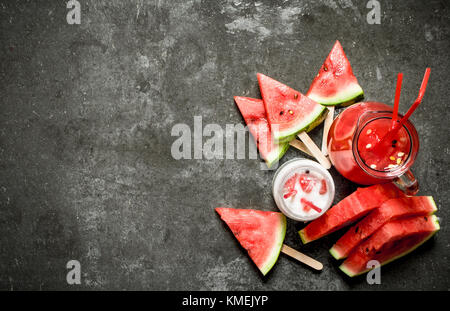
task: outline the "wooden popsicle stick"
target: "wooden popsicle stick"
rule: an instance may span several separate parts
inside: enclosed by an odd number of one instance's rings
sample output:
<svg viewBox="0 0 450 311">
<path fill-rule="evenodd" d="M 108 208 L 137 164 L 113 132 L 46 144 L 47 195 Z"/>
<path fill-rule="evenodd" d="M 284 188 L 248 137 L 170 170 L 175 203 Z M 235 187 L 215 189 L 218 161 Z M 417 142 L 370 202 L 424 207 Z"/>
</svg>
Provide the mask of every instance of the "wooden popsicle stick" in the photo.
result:
<svg viewBox="0 0 450 311">
<path fill-rule="evenodd" d="M 289 142 L 290 145 L 299 150 L 307 154 L 312 157 L 314 157 L 314 156 L 308 149 L 304 143 L 299 140 L 295 139 Z"/>
<path fill-rule="evenodd" d="M 297 135 L 300 139 L 314 156 L 317 160 L 324 168 L 329 169 L 331 168 L 331 164 L 329 160 L 326 158 L 318 147 L 306 132 L 301 132 Z"/>
<path fill-rule="evenodd" d="M 283 243 L 281 250 L 281 252 L 311 267 L 316 270 L 320 270 L 319 271 L 323 269 L 323 264 L 312 258 L 288 246 L 284 244 Z"/>
<path fill-rule="evenodd" d="M 323 136 L 322 141 L 322 145 L 321 149 L 322 153 L 326 156 L 328 155 L 327 146 L 327 141 L 328 133 L 334 118 L 334 113 L 335 107 L 333 106 L 329 106 L 328 108 L 327 106 L 328 112 L 328 113 L 324 122 Z"/>
</svg>

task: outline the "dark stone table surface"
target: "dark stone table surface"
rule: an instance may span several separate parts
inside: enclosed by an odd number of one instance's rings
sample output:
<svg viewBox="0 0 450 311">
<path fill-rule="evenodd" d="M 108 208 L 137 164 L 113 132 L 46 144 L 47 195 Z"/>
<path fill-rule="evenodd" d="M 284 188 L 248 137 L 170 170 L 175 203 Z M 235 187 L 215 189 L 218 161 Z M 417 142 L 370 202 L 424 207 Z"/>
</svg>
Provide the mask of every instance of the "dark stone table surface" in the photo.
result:
<svg viewBox="0 0 450 311">
<path fill-rule="evenodd" d="M 450 165 L 449 112 L 449 50 L 450 14 L 448 1 L 380 1 L 381 24 L 368 24 L 367 0 L 253 1 L 211 1 L 81 0 L 81 24 L 67 24 L 66 1 L 0 1 L 0 104 L 0 290 L 44 289 L 249 290 L 425 290 L 450 290 L 449 249 Z M 338 264 L 327 252 L 340 233 L 303 246 L 296 232 L 299 224 L 289 220 L 285 243 L 308 254 L 324 263 L 324 270 L 318 274 L 282 254 L 269 276 L 263 278 L 214 211 L 218 205 L 276 211 L 270 188 L 274 171 L 260 170 L 260 160 L 174 159 L 170 149 L 176 138 L 170 134 L 174 124 L 184 123 L 193 128 L 194 116 L 201 116 L 204 124 L 215 123 L 222 126 L 244 122 L 233 101 L 233 95 L 260 97 L 255 73 L 263 72 L 305 93 L 336 39 L 341 42 L 368 100 L 378 100 L 392 105 L 397 72 L 405 73 L 400 109 L 404 113 L 416 97 L 425 67 L 432 67 L 430 82 L 423 102 L 412 118 L 420 135 L 421 149 L 413 170 L 420 182 L 420 194 L 433 196 L 438 206 L 442 229 L 436 236 L 411 254 L 381 269 L 381 285 L 369 285 L 364 276 L 350 280 L 338 270 Z M 357 188 L 331 169 L 336 185 L 335 203 Z M 81 265 L 81 285 L 67 285 L 68 260 L 78 260 Z M 291 148 L 281 162 L 303 155 Z M 320 144 L 322 126 L 310 134 Z"/>
</svg>

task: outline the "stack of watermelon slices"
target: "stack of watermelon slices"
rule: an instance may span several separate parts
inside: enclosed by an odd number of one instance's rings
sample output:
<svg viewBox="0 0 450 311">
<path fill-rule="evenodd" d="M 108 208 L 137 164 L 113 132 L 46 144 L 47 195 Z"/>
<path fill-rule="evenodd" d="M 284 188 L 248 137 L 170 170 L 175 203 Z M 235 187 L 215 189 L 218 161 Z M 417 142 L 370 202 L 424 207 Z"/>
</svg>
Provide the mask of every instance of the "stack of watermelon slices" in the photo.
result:
<svg viewBox="0 0 450 311">
<path fill-rule="evenodd" d="M 367 263 L 372 260 L 376 260 L 382 265 L 386 264 L 409 253 L 433 236 L 440 229 L 437 217 L 433 215 L 437 210 L 436 204 L 431 196 L 407 197 L 392 184 L 384 184 L 363 188 L 359 188 L 352 194 L 344 199 L 326 212 L 323 216 L 312 222 L 299 232 L 301 239 L 305 244 L 320 238 L 344 227 L 362 218 L 364 218 L 348 230 L 329 251 L 337 259 L 346 259 L 340 267 L 343 272 L 352 277 L 368 271 Z"/>
<path fill-rule="evenodd" d="M 323 121 L 328 111 L 325 106 L 344 106 L 354 103 L 363 97 L 363 90 L 359 85 L 348 60 L 339 41 L 337 41 L 314 79 L 306 96 L 284 84 L 260 73 L 256 74 L 263 100 L 246 97 L 234 96 L 235 101 L 256 143 L 261 156 L 270 167 L 281 158 L 289 147 L 289 143 L 300 132 L 304 131 L 309 132 Z"/>
</svg>

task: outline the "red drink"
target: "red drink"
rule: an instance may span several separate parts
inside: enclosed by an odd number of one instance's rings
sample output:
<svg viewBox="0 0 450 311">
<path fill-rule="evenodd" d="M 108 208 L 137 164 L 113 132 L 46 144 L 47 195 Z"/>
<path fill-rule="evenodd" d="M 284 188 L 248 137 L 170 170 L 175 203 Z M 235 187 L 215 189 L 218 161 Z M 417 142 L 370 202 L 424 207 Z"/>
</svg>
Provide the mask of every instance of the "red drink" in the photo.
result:
<svg viewBox="0 0 450 311">
<path fill-rule="evenodd" d="M 378 118 L 367 124 L 361 131 L 358 141 L 358 145 L 357 147 L 362 161 L 370 167 L 382 171 L 389 171 L 401 165 L 407 158 L 411 149 L 411 144 L 408 133 L 404 128 L 399 130 L 392 139 L 386 140 L 379 146 L 377 146 L 377 150 L 373 149 L 388 132 L 392 123 L 390 118 Z"/>
<path fill-rule="evenodd" d="M 368 185 L 393 181 L 409 194 L 418 191 L 417 182 L 408 170 L 415 160 L 419 145 L 417 132 L 412 124 L 408 121 L 391 139 L 383 141 L 380 146 L 380 141 L 391 128 L 392 116 L 392 108 L 382 103 L 374 102 L 364 102 L 352 106 L 343 111 L 334 121 L 330 128 L 327 143 L 330 160 L 338 171 L 346 178 L 359 184 Z"/>
</svg>

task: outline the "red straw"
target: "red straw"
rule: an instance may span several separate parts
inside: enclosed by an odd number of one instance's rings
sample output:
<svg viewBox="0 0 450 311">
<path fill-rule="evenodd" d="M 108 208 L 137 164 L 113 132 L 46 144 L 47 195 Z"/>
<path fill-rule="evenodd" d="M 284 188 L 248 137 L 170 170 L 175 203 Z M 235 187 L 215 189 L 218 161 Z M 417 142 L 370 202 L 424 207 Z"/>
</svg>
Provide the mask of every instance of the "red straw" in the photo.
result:
<svg viewBox="0 0 450 311">
<path fill-rule="evenodd" d="M 396 121 L 397 123 L 398 115 L 399 104 L 401 89 L 403 77 L 403 73 L 398 73 L 397 80 L 396 90 L 395 93 L 394 106 L 393 115 L 392 119 L 391 128 L 394 128 Z"/>
<path fill-rule="evenodd" d="M 415 101 L 404 116 L 397 125 L 396 127 L 399 128 L 404 124 L 416 109 L 420 104 L 425 93 L 428 81 L 430 74 L 430 68 L 426 68 L 426 69 L 419 92 L 417 99 Z"/>
<path fill-rule="evenodd" d="M 426 68 L 426 69 L 419 92 L 418 96 L 412 105 L 407 112 L 400 121 L 395 124 L 394 128 L 389 131 L 386 135 L 382 137 L 380 141 L 372 148 L 372 152 L 377 153 L 380 146 L 383 146 L 383 142 L 390 139 L 401 129 L 403 125 L 408 119 L 420 104 L 425 93 L 430 73 L 430 68 Z"/>
</svg>

